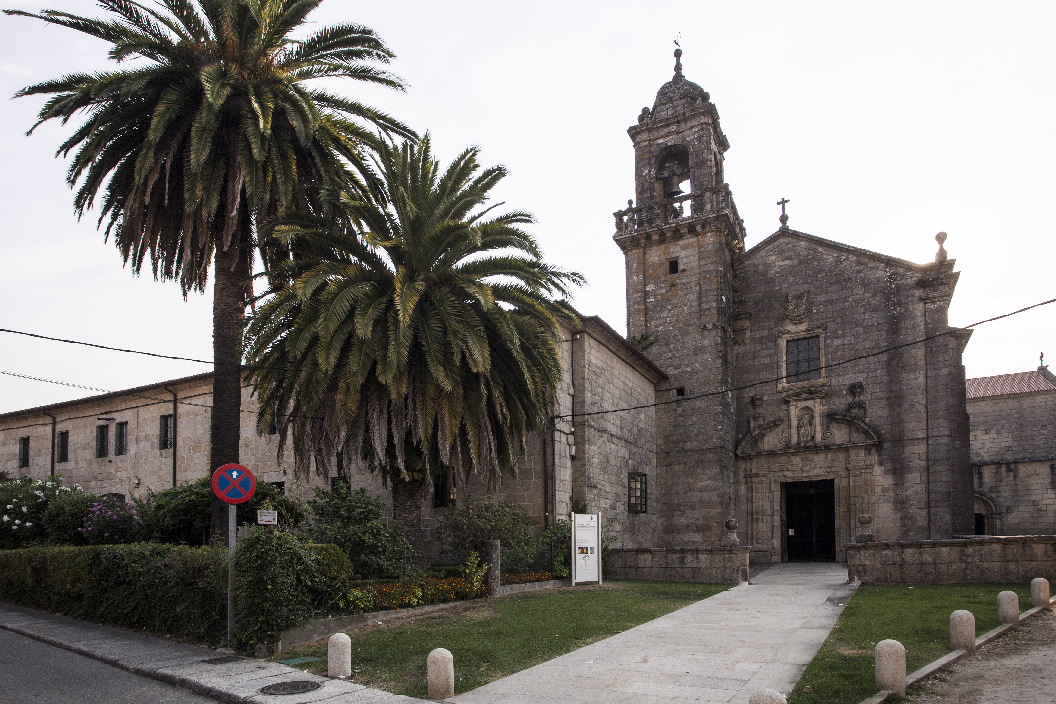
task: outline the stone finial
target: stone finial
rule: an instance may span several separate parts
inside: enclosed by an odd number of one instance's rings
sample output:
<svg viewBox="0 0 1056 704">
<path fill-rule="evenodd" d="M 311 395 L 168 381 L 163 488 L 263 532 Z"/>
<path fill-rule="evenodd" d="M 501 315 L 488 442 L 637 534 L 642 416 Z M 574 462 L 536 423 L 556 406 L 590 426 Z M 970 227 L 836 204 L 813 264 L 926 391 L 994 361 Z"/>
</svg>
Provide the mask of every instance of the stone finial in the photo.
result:
<svg viewBox="0 0 1056 704">
<path fill-rule="evenodd" d="M 427 674 L 428 698 L 436 700 L 448 699 L 454 696 L 454 672 L 453 655 L 449 650 L 442 648 L 436 648 L 427 655 Z"/>
<path fill-rule="evenodd" d="M 781 230 L 787 230 L 788 228 L 787 224 L 788 220 L 788 216 L 785 209 L 786 204 L 790 202 L 788 198 L 783 198 L 776 203 L 781 207 L 781 214 L 779 218 L 781 225 Z"/>
<path fill-rule="evenodd" d="M 1031 590 L 1032 606 L 1037 607 L 1048 607 L 1051 599 L 1050 594 L 1050 584 L 1046 578 L 1034 578 L 1031 582 Z"/>
<path fill-rule="evenodd" d="M 999 620 L 1001 624 L 1005 624 L 1018 625 L 1020 616 L 1019 597 L 1017 593 L 1013 591 L 1003 591 L 999 593 L 997 601 Z"/>
<path fill-rule="evenodd" d="M 899 641 L 891 639 L 885 639 L 876 644 L 875 651 L 875 663 L 876 683 L 877 689 L 892 691 L 901 696 L 905 696 L 907 685 L 906 656 L 906 649 Z"/>
<path fill-rule="evenodd" d="M 352 675 L 351 660 L 351 638 L 345 633 L 335 633 L 328 639 L 327 654 L 327 661 L 328 667 L 327 676 L 331 678 L 348 678 Z"/>
<path fill-rule="evenodd" d="M 950 645 L 952 650 L 963 650 L 971 654 L 975 652 L 976 624 L 974 614 L 967 610 L 958 610 L 951 613 L 950 620 Z"/>
<path fill-rule="evenodd" d="M 682 67 L 681 60 L 682 52 L 681 48 L 676 48 L 674 52 L 674 56 L 676 60 L 674 71 L 676 76 L 682 76 Z"/>
<path fill-rule="evenodd" d="M 947 261 L 948 256 L 947 252 L 944 248 L 944 243 L 947 238 L 947 233 L 943 232 L 940 232 L 936 234 L 935 238 L 939 245 L 939 249 L 935 256 L 935 261 L 939 263 Z"/>
</svg>

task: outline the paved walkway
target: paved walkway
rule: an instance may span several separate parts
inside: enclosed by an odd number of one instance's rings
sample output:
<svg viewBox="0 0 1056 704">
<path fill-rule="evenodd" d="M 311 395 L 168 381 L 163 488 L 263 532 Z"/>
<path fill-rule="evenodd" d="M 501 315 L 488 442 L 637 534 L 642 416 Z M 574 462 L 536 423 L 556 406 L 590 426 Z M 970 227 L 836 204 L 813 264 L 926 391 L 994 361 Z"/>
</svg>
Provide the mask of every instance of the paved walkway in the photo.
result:
<svg viewBox="0 0 1056 704">
<path fill-rule="evenodd" d="M 855 587 L 846 583 L 846 566 L 832 563 L 788 563 L 774 566 L 741 585 L 620 634 L 455 697 L 456 704 L 652 704 L 713 703 L 746 704 L 752 692 L 769 688 L 788 694 L 829 633 Z"/>
<path fill-rule="evenodd" d="M 769 688 L 788 693 L 827 635 L 854 588 L 846 583 L 845 566 L 830 564 L 781 564 L 757 575 L 752 584 L 739 586 L 628 631 L 454 698 L 456 704 L 592 704 L 715 702 L 745 704 L 753 691 Z M 185 687 L 224 702 L 300 704 L 409 704 L 420 700 L 379 691 L 348 682 L 323 678 L 280 664 L 241 657 L 0 603 L 0 627 L 113 664 L 117 667 Z M 320 682 L 321 688 L 305 694 L 276 696 L 261 694 L 262 687 L 295 681 Z"/>
</svg>

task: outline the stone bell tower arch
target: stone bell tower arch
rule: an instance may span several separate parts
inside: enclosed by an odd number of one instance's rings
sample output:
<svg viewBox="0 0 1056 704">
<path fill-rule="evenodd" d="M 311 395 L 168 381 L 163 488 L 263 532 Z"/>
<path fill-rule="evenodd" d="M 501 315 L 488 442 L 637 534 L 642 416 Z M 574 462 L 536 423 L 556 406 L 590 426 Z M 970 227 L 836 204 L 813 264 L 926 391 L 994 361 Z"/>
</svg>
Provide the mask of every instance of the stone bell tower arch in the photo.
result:
<svg viewBox="0 0 1056 704">
<path fill-rule="evenodd" d="M 643 108 L 636 124 L 628 129 L 635 153 L 635 201 L 617 213 L 614 239 L 625 255 L 628 336 L 670 377 L 658 390 L 657 424 L 658 430 L 657 476 L 652 483 L 667 524 L 663 539 L 671 547 L 717 543 L 727 535 L 722 523 L 731 518 L 740 518 L 742 488 L 735 474 L 733 399 L 725 390 L 731 388 L 732 305 L 732 260 L 744 247 L 744 230 L 729 188 L 723 181 L 723 162 L 729 143 L 720 126 L 718 112 L 706 91 L 683 76 L 680 49 L 675 51 L 674 77 L 659 89 L 652 108 Z"/>
</svg>

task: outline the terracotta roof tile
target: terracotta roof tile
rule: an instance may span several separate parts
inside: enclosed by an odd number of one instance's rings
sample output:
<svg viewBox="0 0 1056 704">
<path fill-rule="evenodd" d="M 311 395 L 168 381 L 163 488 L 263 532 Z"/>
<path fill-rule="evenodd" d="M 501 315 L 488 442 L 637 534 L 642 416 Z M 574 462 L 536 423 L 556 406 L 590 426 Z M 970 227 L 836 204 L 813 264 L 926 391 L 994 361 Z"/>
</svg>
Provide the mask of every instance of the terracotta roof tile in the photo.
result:
<svg viewBox="0 0 1056 704">
<path fill-rule="evenodd" d="M 1053 374 L 1046 369 L 1043 371 L 1039 370 L 977 378 L 966 380 L 967 392 L 967 399 L 1004 395 L 1056 390 L 1056 383 L 1053 379 Z"/>
</svg>

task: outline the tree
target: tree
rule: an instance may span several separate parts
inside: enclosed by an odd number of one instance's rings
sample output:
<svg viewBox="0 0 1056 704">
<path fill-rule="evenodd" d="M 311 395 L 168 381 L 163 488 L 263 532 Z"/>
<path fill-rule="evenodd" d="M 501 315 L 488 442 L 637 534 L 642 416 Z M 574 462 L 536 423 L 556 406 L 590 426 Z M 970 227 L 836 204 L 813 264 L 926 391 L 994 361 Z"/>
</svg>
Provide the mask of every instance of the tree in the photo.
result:
<svg viewBox="0 0 1056 704">
<path fill-rule="evenodd" d="M 291 442 L 297 473 L 306 474 L 311 466 L 326 476 L 334 460 L 361 456 L 392 485 L 396 521 L 419 550 L 423 483 L 430 474 L 452 469 L 465 478 L 474 473 L 493 483 L 522 454 L 527 433 L 544 427 L 560 375 L 559 319 L 575 315 L 559 300 L 582 277 L 545 264 L 533 238 L 520 227 L 533 219 L 524 211 L 494 215 L 486 203 L 491 189 L 507 174 L 503 167 L 479 168 L 476 149 L 467 149 L 444 170 L 433 156 L 428 135 L 421 142 L 380 147 L 376 163 L 385 185 L 383 199 L 359 199 L 347 193 L 333 200 L 330 220 L 289 223 L 279 228 L 284 240 L 315 252 L 316 262 L 299 261 L 292 287 L 274 291 L 249 323 L 249 356 L 262 409 L 258 429 L 279 428 L 281 449 Z"/>
<path fill-rule="evenodd" d="M 48 9 L 38 13 L 4 10 L 76 30 L 111 43 L 110 58 L 129 67 L 101 73 L 76 73 L 21 89 L 16 96 L 51 95 L 39 114 L 36 126 L 55 119 L 65 122 L 83 112 L 87 118 L 58 149 L 58 155 L 73 156 L 67 179 L 77 189 L 73 205 L 79 218 L 101 197 L 99 224 L 118 247 L 125 264 L 138 274 L 148 265 L 157 280 L 178 280 L 184 293 L 204 290 L 211 263 L 214 271 L 213 322 L 214 378 L 210 470 L 239 459 L 243 330 L 255 249 L 270 272 L 291 253 L 273 240 L 257 237 L 259 223 L 290 210 L 315 211 L 321 190 L 340 187 L 363 193 L 380 186 L 364 155 L 382 141 L 372 129 L 406 137 L 414 136 L 403 124 L 372 108 L 305 84 L 312 79 L 342 77 L 402 89 L 402 81 L 374 65 L 387 63 L 393 55 L 371 29 L 351 24 L 322 28 L 302 38 L 293 38 L 322 0 L 157 0 L 150 4 L 130 0 L 98 0 L 107 15 L 96 19 Z M 223 526 L 222 505 L 213 527 Z"/>
</svg>

